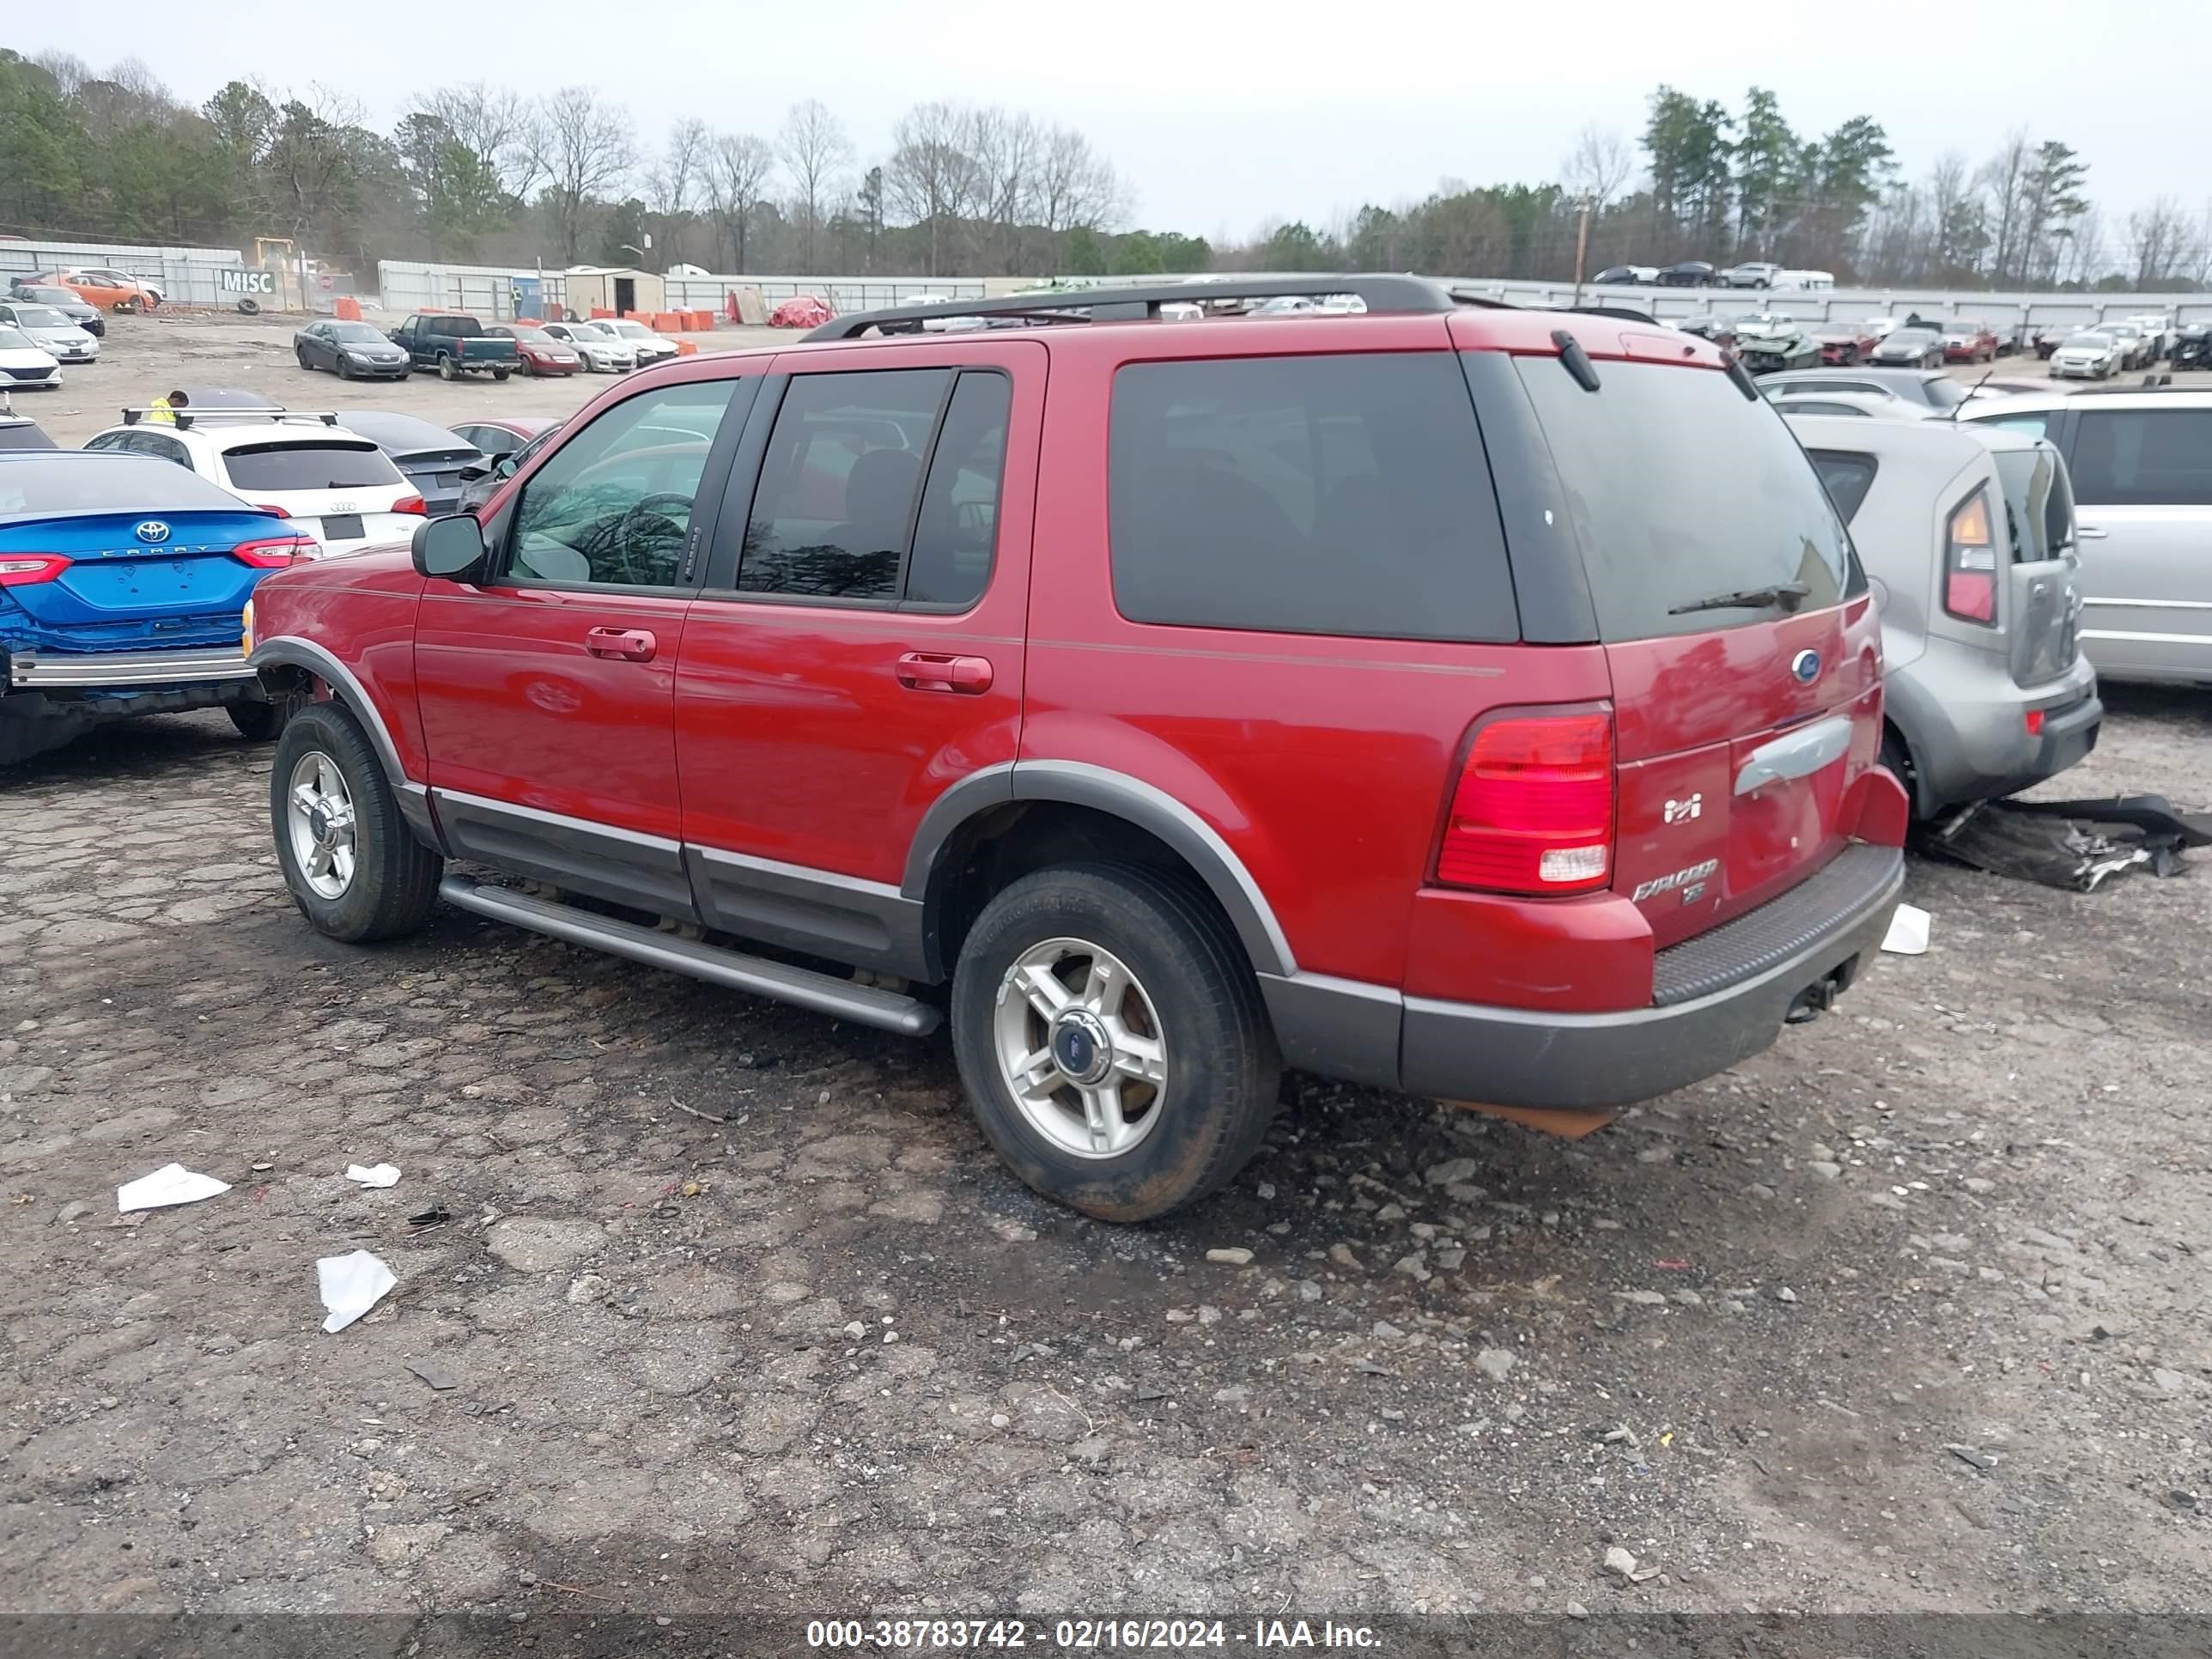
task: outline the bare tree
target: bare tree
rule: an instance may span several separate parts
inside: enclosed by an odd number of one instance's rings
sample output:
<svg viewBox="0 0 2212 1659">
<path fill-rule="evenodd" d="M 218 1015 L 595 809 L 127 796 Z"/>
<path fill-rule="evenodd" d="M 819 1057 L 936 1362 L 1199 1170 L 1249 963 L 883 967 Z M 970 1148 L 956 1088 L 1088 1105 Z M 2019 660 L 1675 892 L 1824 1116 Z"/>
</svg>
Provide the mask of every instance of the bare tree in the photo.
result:
<svg viewBox="0 0 2212 1659">
<path fill-rule="evenodd" d="M 718 228 L 718 236 L 732 249 L 735 271 L 747 271 L 747 240 L 750 223 L 765 199 L 767 185 L 777 161 L 775 149 L 767 141 L 750 134 L 719 135 L 706 159 L 703 180 L 708 204 Z"/>
<path fill-rule="evenodd" d="M 780 133 L 779 147 L 781 159 L 793 182 L 797 209 L 803 228 L 804 261 L 811 275 L 816 260 L 818 234 L 824 214 L 841 197 L 840 177 L 852 161 L 853 149 L 841 121 L 818 100 L 808 100 L 791 106 Z"/>
<path fill-rule="evenodd" d="M 648 204 L 659 221 L 659 240 L 664 267 L 682 262 L 683 237 L 695 191 L 703 183 L 703 173 L 714 138 L 704 121 L 688 116 L 673 124 L 665 154 L 646 176 Z"/>
<path fill-rule="evenodd" d="M 1990 280 L 2001 287 L 2015 273 L 2015 261 L 2025 264 L 2026 252 L 2022 245 L 2023 187 L 2032 154 L 2027 131 L 2017 129 L 2008 134 L 1999 150 L 1981 169 L 1977 179 L 1990 194 L 1994 215 L 1994 252 Z"/>
<path fill-rule="evenodd" d="M 1072 129 L 1054 126 L 1044 138 L 1032 200 L 1032 216 L 1051 236 L 1051 253 L 1057 261 L 1064 234 L 1073 229 L 1110 229 L 1127 211 L 1123 186 L 1110 162 L 1095 151 L 1083 134 Z"/>
<path fill-rule="evenodd" d="M 1596 212 L 1607 206 L 1626 185 L 1632 168 L 1632 155 L 1620 132 L 1592 124 L 1585 125 L 1578 135 L 1575 149 L 1562 164 L 1562 175 L 1570 192 Z"/>
<path fill-rule="evenodd" d="M 58 94 L 66 100 L 73 100 L 86 82 L 94 78 L 87 62 L 75 54 L 56 50 L 49 50 L 34 55 L 30 61 L 53 77 Z"/>
<path fill-rule="evenodd" d="M 2103 242 L 2101 211 L 2092 203 L 2075 220 L 2061 267 L 2061 278 L 2093 289 L 2108 256 Z"/>
<path fill-rule="evenodd" d="M 973 149 L 975 122 L 965 108 L 936 100 L 915 106 L 901 117 L 894 130 L 894 149 L 884 171 L 884 192 L 890 208 L 911 224 L 927 228 L 927 276 L 935 276 L 963 219 L 980 204 L 982 173 Z"/>
<path fill-rule="evenodd" d="M 2160 197 L 2145 208 L 2130 215 L 2128 222 L 2130 245 L 2135 262 L 2135 288 L 2144 292 L 2167 282 L 2182 270 L 2195 264 L 2195 250 L 2190 246 L 2192 226 L 2179 204 L 2171 197 Z"/>
<path fill-rule="evenodd" d="M 973 118 L 973 147 L 980 173 L 981 209 L 997 243 L 998 262 L 1004 275 L 1019 272 L 1022 228 L 1033 219 L 1038 173 L 1049 137 L 1044 127 L 1027 112 L 1010 112 L 995 106 L 975 112 Z"/>
<path fill-rule="evenodd" d="M 635 159 L 634 125 L 623 106 L 602 102 L 592 88 L 572 85 L 541 99 L 532 113 L 528 141 L 536 165 L 548 180 L 545 194 L 561 234 L 565 263 L 574 264 L 579 257 L 585 207 L 628 176 Z"/>
<path fill-rule="evenodd" d="M 521 197 L 535 184 L 542 171 L 538 151 L 532 141 L 533 112 L 518 92 L 478 82 L 434 89 L 413 100 L 411 110 L 437 118 L 477 156 L 507 195 Z"/>
</svg>

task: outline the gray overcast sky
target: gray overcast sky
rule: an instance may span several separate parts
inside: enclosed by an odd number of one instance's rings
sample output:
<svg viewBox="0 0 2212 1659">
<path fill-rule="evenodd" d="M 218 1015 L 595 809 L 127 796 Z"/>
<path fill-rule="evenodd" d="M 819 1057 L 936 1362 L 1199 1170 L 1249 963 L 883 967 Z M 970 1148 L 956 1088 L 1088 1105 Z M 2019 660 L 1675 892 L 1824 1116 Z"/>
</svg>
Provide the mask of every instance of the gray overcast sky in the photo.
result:
<svg viewBox="0 0 2212 1659">
<path fill-rule="evenodd" d="M 1771 87 L 1795 129 L 1815 135 L 1859 112 L 1881 122 L 1908 176 L 1951 147 L 1979 161 L 2013 125 L 2071 143 L 2090 161 L 2089 187 L 2113 234 L 2127 212 L 2164 193 L 2200 215 L 2212 198 L 2212 120 L 2200 82 L 2212 55 L 2212 6 L 2203 0 L 2148 0 L 2102 16 L 2077 0 L 1958 0 L 1859 9 L 1778 4 L 1716 11 L 1603 0 L 1533 4 L 1512 17 L 1474 7 L 1377 10 L 1338 0 L 1108 8 L 1049 0 L 829 0 L 811 6 L 670 0 L 616 7 L 559 0 L 480 8 L 388 0 L 373 8 L 131 7 L 127 29 L 85 31 L 83 7 L 25 7 L 9 20 L 5 37 L 26 54 L 58 46 L 105 68 L 112 55 L 137 54 L 180 96 L 198 102 L 234 76 L 290 87 L 316 79 L 351 90 L 387 130 L 416 87 L 483 77 L 532 94 L 583 82 L 629 105 L 649 147 L 679 114 L 772 137 L 787 104 L 816 95 L 842 118 L 863 157 L 880 157 L 899 111 L 929 97 L 1006 104 L 1081 127 L 1132 184 L 1135 223 L 1198 234 L 1247 235 L 1265 218 L 1332 222 L 1363 204 L 1422 196 L 1445 176 L 1483 183 L 1552 179 L 1581 126 L 1593 121 L 1636 138 L 1650 90 L 1662 81 L 1736 107 L 1751 83 Z"/>
</svg>

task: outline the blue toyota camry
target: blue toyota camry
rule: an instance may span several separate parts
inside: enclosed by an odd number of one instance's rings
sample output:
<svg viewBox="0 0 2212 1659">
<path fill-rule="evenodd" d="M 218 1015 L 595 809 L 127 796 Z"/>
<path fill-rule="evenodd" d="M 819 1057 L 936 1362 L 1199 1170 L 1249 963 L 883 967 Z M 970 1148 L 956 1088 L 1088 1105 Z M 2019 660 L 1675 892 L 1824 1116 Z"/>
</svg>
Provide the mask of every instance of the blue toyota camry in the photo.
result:
<svg viewBox="0 0 2212 1659">
<path fill-rule="evenodd" d="M 21 760 L 65 743 L 106 719 L 221 705 L 248 738 L 273 738 L 289 710 L 268 701 L 241 655 L 242 610 L 261 576 L 310 554 L 315 544 L 274 516 L 169 461 L 122 453 L 27 451 L 0 453 L 0 765 Z"/>
</svg>

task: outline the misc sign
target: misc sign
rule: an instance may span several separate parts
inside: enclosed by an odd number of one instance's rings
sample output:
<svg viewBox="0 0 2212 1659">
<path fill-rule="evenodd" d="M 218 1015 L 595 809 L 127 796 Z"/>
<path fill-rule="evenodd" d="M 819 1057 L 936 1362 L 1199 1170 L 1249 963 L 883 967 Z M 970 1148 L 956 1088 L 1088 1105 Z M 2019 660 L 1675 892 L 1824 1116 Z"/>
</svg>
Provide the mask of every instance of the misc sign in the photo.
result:
<svg viewBox="0 0 2212 1659">
<path fill-rule="evenodd" d="M 276 272 L 263 270 L 234 268 L 222 270 L 219 274 L 221 290 L 226 293 L 273 295 L 276 291 Z"/>
</svg>

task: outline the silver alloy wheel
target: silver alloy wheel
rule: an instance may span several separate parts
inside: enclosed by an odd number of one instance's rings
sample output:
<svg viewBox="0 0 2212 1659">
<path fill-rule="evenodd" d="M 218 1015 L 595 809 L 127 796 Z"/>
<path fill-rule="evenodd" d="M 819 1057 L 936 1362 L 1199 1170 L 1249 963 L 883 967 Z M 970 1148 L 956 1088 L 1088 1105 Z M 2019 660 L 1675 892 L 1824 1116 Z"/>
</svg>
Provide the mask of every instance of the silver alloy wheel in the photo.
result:
<svg viewBox="0 0 2212 1659">
<path fill-rule="evenodd" d="M 302 755 L 293 768 L 288 791 L 288 826 L 294 858 L 312 891 L 325 900 L 342 898 L 349 887 L 358 862 L 354 806 L 337 762 L 325 752 L 311 750 Z"/>
<path fill-rule="evenodd" d="M 1073 938 L 1055 938 L 1031 946 L 1010 966 L 999 989 L 994 1023 L 994 1048 L 1006 1088 L 1028 1123 L 1060 1151 L 1085 1158 L 1109 1158 L 1128 1153 L 1160 1122 L 1166 1102 L 1167 1048 L 1164 1032 L 1151 997 L 1125 963 L 1097 945 Z"/>
</svg>

